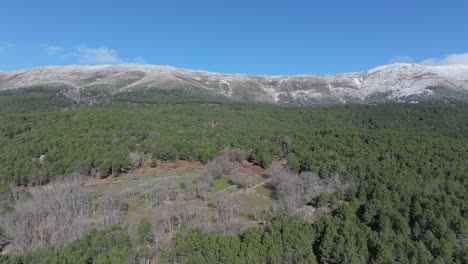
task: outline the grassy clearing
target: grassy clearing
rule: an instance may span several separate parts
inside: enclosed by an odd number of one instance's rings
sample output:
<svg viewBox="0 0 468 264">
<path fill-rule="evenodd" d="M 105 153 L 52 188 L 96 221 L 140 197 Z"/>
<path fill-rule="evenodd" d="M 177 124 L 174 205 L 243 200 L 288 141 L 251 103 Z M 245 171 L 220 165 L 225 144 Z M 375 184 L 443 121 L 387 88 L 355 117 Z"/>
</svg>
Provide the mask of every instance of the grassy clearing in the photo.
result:
<svg viewBox="0 0 468 264">
<path fill-rule="evenodd" d="M 241 212 L 244 214 L 253 214 L 266 210 L 272 205 L 272 201 L 263 197 L 262 197 L 256 195 L 241 193 L 240 193 L 235 196 L 238 198 L 241 205 Z"/>
<path fill-rule="evenodd" d="M 152 208 L 148 206 L 147 202 L 143 199 L 136 199 L 128 202 L 128 209 L 126 215 L 126 221 L 128 225 L 128 230 L 131 235 L 136 235 L 136 232 L 141 219 L 145 218 L 149 220 L 149 221 L 153 221 L 156 217 L 160 208 L 158 207 Z"/>
<path fill-rule="evenodd" d="M 228 188 L 234 185 L 235 185 L 230 179 L 229 177 L 223 177 L 223 178 L 216 181 L 214 183 L 212 187 L 210 192 L 213 194 Z"/>
<path fill-rule="evenodd" d="M 108 181 L 110 182 L 105 182 L 97 184 L 91 187 L 96 191 L 98 195 L 105 195 L 106 193 L 113 192 L 120 192 L 127 188 L 128 188 L 128 182 L 116 182 Z"/>
<path fill-rule="evenodd" d="M 262 185 L 255 188 L 255 192 L 259 195 L 265 197 L 272 198 L 273 194 L 273 193 L 272 189 L 265 185 Z"/>
<path fill-rule="evenodd" d="M 157 184 L 160 180 L 162 184 L 166 179 L 172 178 L 179 184 L 178 188 L 179 198 L 183 197 L 185 190 L 182 186 L 185 181 L 198 182 L 203 167 L 186 167 L 184 168 L 175 169 L 159 168 L 155 169 L 145 168 L 132 175 L 126 174 L 112 180 L 101 182 L 93 186 L 100 197 L 113 193 L 124 193 L 127 191 L 137 191 L 142 190 L 149 184 Z M 272 202 L 270 198 L 272 191 L 263 185 L 250 189 L 247 194 L 244 190 L 238 189 L 236 185 L 232 182 L 229 176 L 226 176 L 221 179 L 215 181 L 210 191 L 208 201 L 213 202 L 219 193 L 230 194 L 238 200 L 241 206 L 241 214 L 246 217 L 267 209 L 271 206 Z M 137 235 L 135 234 L 141 219 L 145 218 L 151 221 L 157 220 L 161 214 L 161 210 L 165 210 L 167 205 L 162 205 L 152 208 L 147 203 L 145 199 L 137 198 L 128 202 L 128 209 L 125 217 L 129 232 L 133 236 Z M 198 199 L 187 201 L 201 209 L 199 210 L 206 210 L 206 204 Z M 255 175 L 252 180 L 252 185 L 257 185 L 266 181 L 265 177 L 261 175 Z"/>
<path fill-rule="evenodd" d="M 253 186 L 254 186 L 261 183 L 265 182 L 266 180 L 263 176 L 259 175 L 255 175 L 254 179 L 253 180 Z"/>
<path fill-rule="evenodd" d="M 194 179 L 198 177 L 201 172 L 201 168 L 197 167 L 190 167 L 188 168 L 184 168 L 164 170 L 158 169 L 152 169 L 134 175 L 128 174 L 124 174 L 110 181 L 101 182 L 97 184 L 93 187 L 99 195 L 103 195 L 111 191 L 114 192 L 121 192 L 129 188 L 134 188 L 140 185 L 144 185 L 145 182 L 164 178 L 169 178 L 174 177 L 178 183 L 182 183 L 185 178 Z"/>
</svg>

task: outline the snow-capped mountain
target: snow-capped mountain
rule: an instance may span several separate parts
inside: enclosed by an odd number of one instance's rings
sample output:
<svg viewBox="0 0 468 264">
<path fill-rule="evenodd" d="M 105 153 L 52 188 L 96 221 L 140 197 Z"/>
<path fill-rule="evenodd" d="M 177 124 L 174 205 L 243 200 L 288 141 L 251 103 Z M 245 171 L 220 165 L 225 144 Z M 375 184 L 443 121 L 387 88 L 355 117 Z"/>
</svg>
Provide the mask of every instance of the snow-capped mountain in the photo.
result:
<svg viewBox="0 0 468 264">
<path fill-rule="evenodd" d="M 285 104 L 344 103 L 350 102 L 375 103 L 391 101 L 404 102 L 421 102 L 426 101 L 449 102 L 468 102 L 468 65 L 428 66 L 413 64 L 395 64 L 378 67 L 368 71 L 335 75 L 258 76 L 239 74 L 225 74 L 181 69 L 168 66 L 162 66 L 135 64 L 123 64 L 121 65 L 108 65 L 86 66 L 77 65 L 63 66 L 49 66 L 11 72 L 0 73 L 0 91 L 14 89 L 41 87 L 51 87 L 58 88 L 62 94 L 76 101 L 86 102 L 89 98 L 89 94 L 98 93 L 103 94 L 110 98 L 120 94 L 157 89 L 195 89 L 236 99 Z"/>
</svg>

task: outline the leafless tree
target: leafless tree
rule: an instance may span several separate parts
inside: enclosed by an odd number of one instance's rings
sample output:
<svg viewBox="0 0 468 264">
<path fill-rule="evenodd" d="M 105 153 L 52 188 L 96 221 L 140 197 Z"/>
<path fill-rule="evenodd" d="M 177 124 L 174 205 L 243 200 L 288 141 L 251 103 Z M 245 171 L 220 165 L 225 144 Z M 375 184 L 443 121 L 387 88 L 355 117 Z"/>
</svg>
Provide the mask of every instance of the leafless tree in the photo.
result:
<svg viewBox="0 0 468 264">
<path fill-rule="evenodd" d="M 163 240 L 165 232 L 163 225 L 159 222 L 156 222 L 156 224 L 153 224 L 152 233 L 152 244 L 150 245 L 152 253 L 157 259 L 160 255 L 160 253 L 162 248 Z"/>
<path fill-rule="evenodd" d="M 155 185 L 151 185 L 144 189 L 139 191 L 138 190 L 136 191 L 141 198 L 144 198 L 150 207 L 154 207 L 160 205 L 163 201 L 167 199 L 168 193 L 168 192 L 167 188 L 164 188 L 164 186 L 157 184 Z"/>
<path fill-rule="evenodd" d="M 23 186 L 16 186 L 12 184 L 9 187 L 9 191 L 5 194 L 4 194 L 2 198 L 6 201 L 8 206 L 13 206 L 19 202 L 24 201 L 29 197 L 28 193 L 25 187 Z"/>
<path fill-rule="evenodd" d="M 322 216 L 331 212 L 331 208 L 327 206 L 315 207 L 309 206 L 305 206 L 300 208 L 296 211 L 295 215 L 301 218 L 303 222 L 311 223 Z"/>
<path fill-rule="evenodd" d="M 274 186 L 278 185 L 278 184 L 286 179 L 296 176 L 292 172 L 286 169 L 272 169 L 269 174 L 270 180 L 271 185 Z"/>
<path fill-rule="evenodd" d="M 330 192 L 335 192 L 341 190 L 341 191 L 345 190 L 349 188 L 349 183 L 345 180 L 343 176 L 337 173 L 333 173 L 326 179 L 327 191 Z"/>
<path fill-rule="evenodd" d="M 220 125 L 223 125 L 223 122 L 222 121 L 218 121 L 212 120 L 207 122 L 206 121 L 206 126 L 208 126 L 210 128 L 214 128 Z"/>
<path fill-rule="evenodd" d="M 246 155 L 245 152 L 237 148 L 226 148 L 223 152 L 223 156 L 227 157 L 230 162 L 241 162 L 241 161 L 246 159 Z"/>
<path fill-rule="evenodd" d="M 178 191 L 179 185 L 174 179 L 168 179 L 161 184 L 161 186 L 167 190 L 168 199 L 171 201 L 175 201 L 177 198 Z"/>
<path fill-rule="evenodd" d="M 295 175 L 291 176 L 293 177 L 288 177 L 278 182 L 276 186 L 277 208 L 288 215 L 294 215 L 295 209 L 303 205 L 303 202 L 301 192 L 301 181 L 299 177 Z"/>
<path fill-rule="evenodd" d="M 236 199 L 226 194 L 222 194 L 216 198 L 215 202 L 216 210 L 218 218 L 218 222 L 220 226 L 224 227 L 223 231 L 227 231 L 226 227 L 235 223 L 240 213 L 240 205 Z"/>
<path fill-rule="evenodd" d="M 303 172 L 298 176 L 301 178 L 302 182 L 302 190 L 303 198 L 306 202 L 310 202 L 313 198 L 317 197 L 324 189 L 324 182 L 316 173 L 310 172 Z"/>
<path fill-rule="evenodd" d="M 31 182 L 32 186 L 41 186 L 47 184 L 49 182 L 49 178 L 45 173 L 41 172 L 40 172 L 31 177 Z"/>
<path fill-rule="evenodd" d="M 211 185 L 208 183 L 204 181 L 200 181 L 197 185 L 197 194 L 199 198 L 206 202 L 207 196 L 211 188 Z"/>
<path fill-rule="evenodd" d="M 164 201 L 168 200 L 173 201 L 177 199 L 179 184 L 173 179 L 169 179 L 162 181 L 155 181 L 151 184 L 147 185 L 141 190 L 132 190 L 128 193 L 132 193 L 136 192 L 138 197 L 145 199 L 148 204 L 152 207 L 159 205 Z"/>
<path fill-rule="evenodd" d="M 38 187 L 32 190 L 30 199 L 17 202 L 14 211 L 2 216 L 0 222 L 9 238 L 13 250 L 20 252 L 36 249 L 47 244 L 58 246 L 62 245 L 66 242 L 80 238 L 84 232 L 90 229 L 91 225 L 82 220 L 88 218 L 94 207 L 94 195 L 87 190 L 83 179 L 74 178 L 59 182 L 53 182 L 46 186 Z"/>
<path fill-rule="evenodd" d="M 185 191 L 184 195 L 184 199 L 187 200 L 191 200 L 196 198 L 197 196 L 197 187 L 191 180 L 187 179 L 185 179 L 183 183 L 183 187 Z"/>
<path fill-rule="evenodd" d="M 143 165 L 147 158 L 147 155 L 142 152 L 131 152 L 130 154 L 129 152 L 129 157 L 134 167 L 137 168 L 141 167 Z"/>
<path fill-rule="evenodd" d="M 114 135 L 111 137 L 111 144 L 114 145 L 118 144 L 120 140 L 118 136 Z"/>
<path fill-rule="evenodd" d="M 161 223 L 164 228 L 165 232 L 169 232 L 169 233 L 174 231 L 176 219 L 173 213 L 173 209 L 174 209 L 171 204 L 169 207 L 165 207 L 161 208 L 161 212 L 160 214 L 161 218 L 160 219 Z"/>
<path fill-rule="evenodd" d="M 270 175 L 271 177 L 271 183 L 275 189 L 276 202 L 275 207 L 276 210 L 291 216 L 295 213 L 296 209 L 306 204 L 308 199 L 304 196 L 308 196 L 309 188 L 304 178 L 311 183 L 315 178 L 310 174 L 303 174 L 303 177 L 300 177 L 296 174 L 290 171 L 285 169 L 279 170 L 273 170 Z"/>
<path fill-rule="evenodd" d="M 170 233 L 179 230 L 182 226 L 186 226 L 190 228 L 200 228 L 206 231 L 211 231 L 211 220 L 208 216 L 199 206 L 190 204 L 189 202 L 181 201 L 177 201 L 161 208 L 161 212 L 159 215 L 160 217 L 158 222 L 153 225 L 159 227 L 159 232 L 164 232 Z M 158 237 L 153 239 L 157 241 Z M 160 233 L 157 234 L 161 236 Z"/>
<path fill-rule="evenodd" d="M 339 190 L 345 190 L 350 186 L 341 175 L 334 173 L 328 178 L 322 179 L 316 174 L 312 172 L 304 172 L 299 175 L 283 169 L 281 170 L 273 170 L 270 174 L 271 179 L 270 183 L 275 189 L 276 202 L 275 207 L 276 210 L 289 215 L 299 214 L 306 218 L 310 219 L 311 215 L 311 211 L 315 211 L 315 216 L 320 212 L 313 208 L 302 208 L 311 202 L 314 198 L 318 196 L 323 192 L 333 193 Z"/>
<path fill-rule="evenodd" d="M 231 176 L 231 181 L 237 185 L 239 189 L 240 188 L 245 189 L 245 188 L 249 188 L 253 187 L 254 179 L 255 175 L 249 173 L 245 174 L 244 173 L 241 173 Z"/>
<path fill-rule="evenodd" d="M 124 223 L 124 212 L 127 210 L 128 206 L 124 199 L 121 195 L 111 194 L 103 199 L 99 205 L 101 212 L 101 217 L 102 227 L 106 228 L 114 224 L 120 224 L 120 225 Z"/>
<path fill-rule="evenodd" d="M 128 175 L 131 180 L 135 180 L 137 175 L 137 172 L 136 174 L 135 169 L 130 169 L 132 170 L 128 171 Z"/>
<path fill-rule="evenodd" d="M 224 156 L 220 156 L 210 161 L 205 165 L 202 177 L 202 180 L 210 184 L 212 184 L 214 181 L 223 177 L 223 175 L 227 175 L 230 174 L 231 170 L 231 163 L 230 163 L 228 158 Z"/>
</svg>

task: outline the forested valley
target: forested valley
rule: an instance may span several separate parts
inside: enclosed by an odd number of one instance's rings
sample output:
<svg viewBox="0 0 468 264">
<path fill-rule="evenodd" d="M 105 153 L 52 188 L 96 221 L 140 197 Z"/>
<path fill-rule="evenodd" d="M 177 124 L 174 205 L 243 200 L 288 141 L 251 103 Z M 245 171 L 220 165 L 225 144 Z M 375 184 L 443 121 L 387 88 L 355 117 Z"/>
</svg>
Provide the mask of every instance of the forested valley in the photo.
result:
<svg viewBox="0 0 468 264">
<path fill-rule="evenodd" d="M 356 105 L 299 107 L 206 99 L 182 100 L 176 95 L 170 100 L 147 101 L 142 98 L 133 99 L 125 98 L 92 106 L 68 107 L 65 102 L 54 103 L 45 97 L 23 104 L 19 100 L 0 108 L 0 235 L 0 263 L 468 263 L 468 108 L 463 106 L 408 104 Z"/>
</svg>

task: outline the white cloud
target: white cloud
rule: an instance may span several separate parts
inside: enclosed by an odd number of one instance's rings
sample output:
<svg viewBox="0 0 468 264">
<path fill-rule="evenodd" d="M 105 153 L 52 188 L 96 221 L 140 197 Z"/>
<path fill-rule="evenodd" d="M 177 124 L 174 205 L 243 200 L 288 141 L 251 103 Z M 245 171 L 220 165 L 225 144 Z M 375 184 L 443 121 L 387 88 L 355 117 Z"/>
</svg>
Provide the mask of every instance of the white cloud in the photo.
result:
<svg viewBox="0 0 468 264">
<path fill-rule="evenodd" d="M 426 59 L 420 62 L 421 64 L 430 65 L 447 65 L 460 64 L 464 64 L 468 65 L 468 53 L 463 53 L 461 54 L 451 54 L 445 57 L 446 58 L 438 59 L 434 58 Z"/>
<path fill-rule="evenodd" d="M 64 53 L 63 48 L 58 46 L 52 45 L 44 45 L 44 51 L 49 55 L 54 56 L 59 55 Z"/>
<path fill-rule="evenodd" d="M 67 50 L 59 46 L 53 45 L 43 45 L 43 49 L 48 55 L 56 57 L 62 60 L 74 60 L 80 63 L 85 64 L 110 64 L 123 63 L 127 61 L 138 63 L 144 63 L 144 59 L 140 57 L 137 57 L 131 60 L 124 60 L 120 58 L 116 50 L 111 48 L 105 47 L 88 47 L 87 45 L 81 44 L 72 49 L 67 51 Z"/>
<path fill-rule="evenodd" d="M 122 61 L 118 56 L 116 50 L 104 47 L 96 48 L 91 48 L 84 45 L 79 45 L 76 49 L 80 63 L 86 63 L 95 64 L 108 63 L 112 64 L 115 63 L 121 63 Z"/>
<path fill-rule="evenodd" d="M 421 61 L 417 61 L 411 57 L 407 56 L 399 56 L 395 57 L 390 60 L 390 63 L 417 63 L 425 65 L 436 66 L 444 65 L 463 64 L 468 65 L 468 53 L 463 53 L 459 54 L 451 54 L 443 58 L 431 58 L 425 59 Z"/>
</svg>

